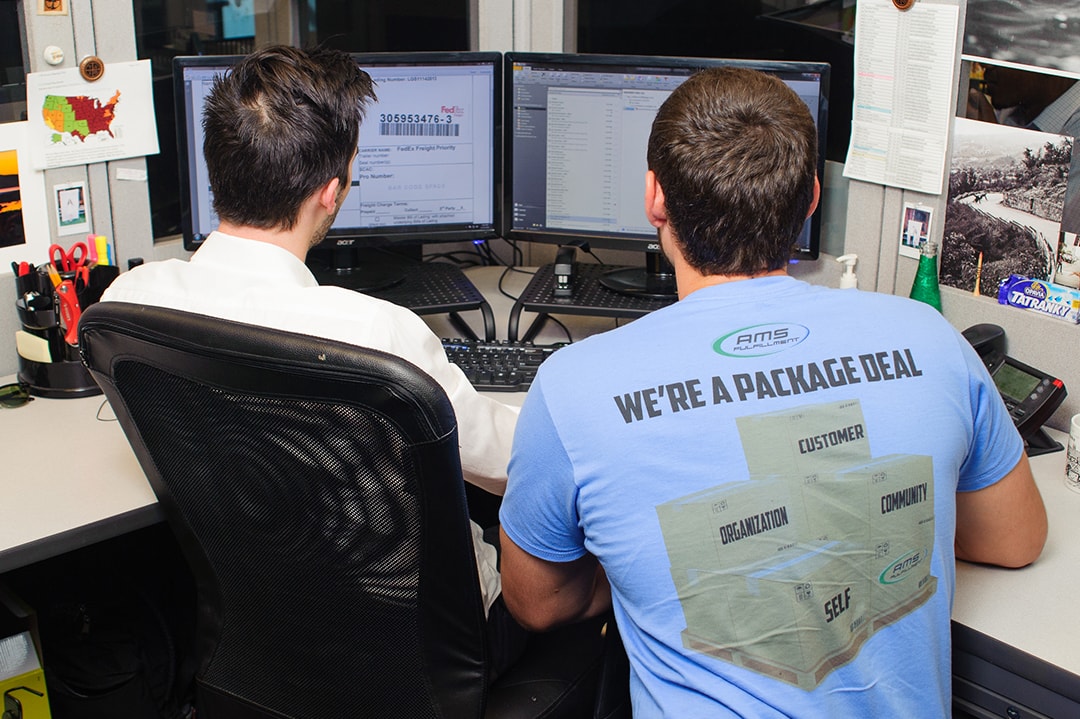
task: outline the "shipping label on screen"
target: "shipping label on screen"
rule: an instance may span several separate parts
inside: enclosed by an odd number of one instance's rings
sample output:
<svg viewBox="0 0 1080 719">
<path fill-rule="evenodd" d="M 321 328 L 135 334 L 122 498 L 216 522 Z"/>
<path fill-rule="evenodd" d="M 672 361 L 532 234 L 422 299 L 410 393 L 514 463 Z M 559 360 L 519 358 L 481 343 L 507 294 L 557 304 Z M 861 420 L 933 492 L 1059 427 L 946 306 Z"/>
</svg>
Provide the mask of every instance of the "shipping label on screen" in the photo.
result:
<svg viewBox="0 0 1080 719">
<path fill-rule="evenodd" d="M 475 67 L 408 67 L 370 69 L 380 101 L 369 109 L 362 124 L 351 192 L 341 208 L 336 225 L 352 227 L 388 227 L 491 222 L 493 198 L 488 168 L 492 166 L 492 124 L 491 87 L 494 79 L 490 73 L 477 72 Z"/>
</svg>

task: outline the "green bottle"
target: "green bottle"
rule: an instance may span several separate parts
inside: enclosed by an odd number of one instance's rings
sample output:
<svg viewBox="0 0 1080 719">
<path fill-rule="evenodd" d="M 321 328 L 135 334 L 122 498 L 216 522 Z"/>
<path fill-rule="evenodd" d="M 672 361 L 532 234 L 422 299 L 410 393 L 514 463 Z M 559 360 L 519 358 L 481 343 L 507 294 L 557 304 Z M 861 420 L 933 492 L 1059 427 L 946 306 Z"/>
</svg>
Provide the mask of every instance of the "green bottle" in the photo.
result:
<svg viewBox="0 0 1080 719">
<path fill-rule="evenodd" d="M 910 294 L 911 298 L 924 302 L 935 308 L 940 312 L 942 308 L 938 279 L 937 260 L 937 243 L 927 241 L 920 248 L 919 264 Z"/>
</svg>

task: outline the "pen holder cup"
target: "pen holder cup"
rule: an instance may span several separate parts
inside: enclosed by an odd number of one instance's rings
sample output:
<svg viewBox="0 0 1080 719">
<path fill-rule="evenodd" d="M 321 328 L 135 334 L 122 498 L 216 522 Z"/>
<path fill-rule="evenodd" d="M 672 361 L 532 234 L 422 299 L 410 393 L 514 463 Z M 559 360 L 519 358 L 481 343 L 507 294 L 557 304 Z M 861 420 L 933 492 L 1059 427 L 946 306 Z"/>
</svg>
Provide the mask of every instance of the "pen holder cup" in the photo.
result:
<svg viewBox="0 0 1080 719">
<path fill-rule="evenodd" d="M 51 398 L 72 398 L 102 394 L 101 390 L 83 365 L 77 347 L 66 343 L 58 312 L 59 303 L 46 268 L 38 268 L 37 272 L 20 279 L 17 289 L 16 309 L 23 330 L 18 342 L 18 379 L 29 386 L 32 395 Z M 99 300 L 105 289 L 119 273 L 119 268 L 114 266 L 96 266 L 89 271 L 88 283 L 77 291 L 80 310 Z M 74 279 L 74 273 L 61 273 L 61 279 Z"/>
<path fill-rule="evenodd" d="M 58 327 L 58 322 L 55 309 L 50 300 L 45 308 L 36 308 L 28 306 L 25 298 L 19 298 L 16 302 L 16 307 L 19 319 L 24 329 L 31 330 L 45 331 Z"/>
</svg>

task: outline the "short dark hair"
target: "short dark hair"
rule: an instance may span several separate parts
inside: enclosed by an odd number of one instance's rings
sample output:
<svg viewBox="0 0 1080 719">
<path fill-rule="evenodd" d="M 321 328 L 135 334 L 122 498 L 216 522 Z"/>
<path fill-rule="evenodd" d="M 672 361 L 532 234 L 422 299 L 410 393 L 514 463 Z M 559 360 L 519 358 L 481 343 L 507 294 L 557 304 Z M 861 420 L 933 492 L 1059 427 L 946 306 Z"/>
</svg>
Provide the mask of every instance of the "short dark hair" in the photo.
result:
<svg viewBox="0 0 1080 719">
<path fill-rule="evenodd" d="M 690 266 L 707 275 L 754 274 L 783 268 L 790 259 L 812 201 L 817 164 L 817 131 L 807 105 L 779 78 L 746 68 L 726 66 L 702 70 L 680 85 L 662 105 L 654 121 L 648 145 L 648 164 L 663 190 L 668 218 L 676 240 Z"/>
<path fill-rule="evenodd" d="M 236 224 L 267 229 L 291 229 L 298 220 L 300 205 L 316 190 L 334 177 L 347 184 L 366 102 L 375 98 L 373 81 L 346 52 L 327 49 L 303 50 L 287 46 L 271 46 L 248 55 L 221 77 L 216 78 L 206 102 L 203 120 L 204 151 L 215 210 L 220 218 Z"/>
</svg>

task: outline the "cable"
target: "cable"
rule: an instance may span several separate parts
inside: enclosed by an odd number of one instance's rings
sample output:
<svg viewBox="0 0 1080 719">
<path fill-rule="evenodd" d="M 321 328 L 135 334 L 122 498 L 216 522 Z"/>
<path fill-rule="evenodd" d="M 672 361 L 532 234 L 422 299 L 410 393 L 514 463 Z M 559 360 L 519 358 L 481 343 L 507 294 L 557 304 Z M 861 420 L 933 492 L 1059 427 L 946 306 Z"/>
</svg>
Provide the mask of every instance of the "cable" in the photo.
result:
<svg viewBox="0 0 1080 719">
<path fill-rule="evenodd" d="M 513 265 L 507 265 L 500 275 L 497 286 L 500 294 L 513 300 L 516 302 L 519 298 L 519 296 L 515 296 L 506 291 L 503 287 L 503 281 L 510 272 L 515 272 L 531 276 L 535 275 L 535 271 L 529 271 L 521 269 Z"/>
<path fill-rule="evenodd" d="M 578 248 L 597 260 L 598 264 L 603 265 L 607 264 L 588 247 L 588 245 L 585 245 Z"/>
<path fill-rule="evenodd" d="M 547 317 L 548 321 L 550 321 L 558 325 L 563 330 L 567 337 L 567 341 L 571 343 L 573 342 L 572 336 L 569 330 L 564 323 L 548 313 Z"/>
</svg>

